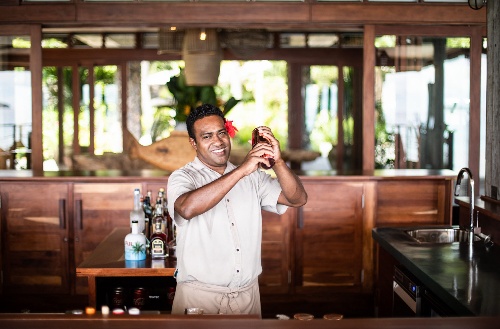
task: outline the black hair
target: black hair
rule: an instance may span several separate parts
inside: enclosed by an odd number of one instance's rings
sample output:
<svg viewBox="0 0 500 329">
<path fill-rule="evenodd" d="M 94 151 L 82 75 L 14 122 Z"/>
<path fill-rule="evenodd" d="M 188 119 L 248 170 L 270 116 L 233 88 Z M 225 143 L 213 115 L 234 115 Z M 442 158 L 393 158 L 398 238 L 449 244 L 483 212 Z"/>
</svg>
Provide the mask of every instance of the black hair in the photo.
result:
<svg viewBox="0 0 500 329">
<path fill-rule="evenodd" d="M 186 122 L 188 134 L 190 138 L 192 138 L 196 140 L 193 127 L 195 122 L 198 120 L 208 116 L 215 115 L 219 116 L 225 120 L 223 113 L 219 108 L 211 104 L 202 104 L 191 111 L 187 118 Z"/>
</svg>

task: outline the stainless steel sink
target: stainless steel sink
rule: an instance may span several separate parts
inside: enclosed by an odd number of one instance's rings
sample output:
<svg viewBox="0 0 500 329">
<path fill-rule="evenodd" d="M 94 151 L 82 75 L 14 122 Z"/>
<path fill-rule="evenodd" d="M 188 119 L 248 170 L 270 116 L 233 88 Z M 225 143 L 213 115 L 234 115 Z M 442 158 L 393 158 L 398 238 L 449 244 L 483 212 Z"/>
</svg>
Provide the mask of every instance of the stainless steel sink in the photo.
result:
<svg viewBox="0 0 500 329">
<path fill-rule="evenodd" d="M 465 242 L 469 242 L 469 232 L 465 230 L 457 228 L 427 228 L 423 229 L 408 230 L 404 232 L 417 241 L 423 243 L 442 243 Z M 478 236 L 474 234 L 474 241 L 481 241 L 482 239 Z"/>
</svg>

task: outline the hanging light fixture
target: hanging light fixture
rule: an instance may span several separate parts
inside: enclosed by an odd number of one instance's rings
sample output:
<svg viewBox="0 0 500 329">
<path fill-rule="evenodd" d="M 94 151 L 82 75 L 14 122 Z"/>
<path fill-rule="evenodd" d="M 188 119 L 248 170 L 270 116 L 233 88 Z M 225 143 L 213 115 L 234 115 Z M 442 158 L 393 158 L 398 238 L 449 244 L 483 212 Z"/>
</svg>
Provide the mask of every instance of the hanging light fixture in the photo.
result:
<svg viewBox="0 0 500 329">
<path fill-rule="evenodd" d="M 482 8 L 487 2 L 487 0 L 468 0 L 469 7 L 475 10 L 478 10 Z"/>
<path fill-rule="evenodd" d="M 184 31 L 178 29 L 174 26 L 169 27 L 163 27 L 159 29 L 158 35 L 159 43 L 158 54 L 171 53 L 182 53 L 182 49 L 184 37 Z"/>
<path fill-rule="evenodd" d="M 185 69 L 184 71 L 187 85 L 194 86 L 212 86 L 217 84 L 220 71 L 220 63 L 222 59 L 222 50 L 220 46 L 217 29 L 203 29 L 187 29 L 184 39 L 182 53 L 185 64 Z"/>
</svg>

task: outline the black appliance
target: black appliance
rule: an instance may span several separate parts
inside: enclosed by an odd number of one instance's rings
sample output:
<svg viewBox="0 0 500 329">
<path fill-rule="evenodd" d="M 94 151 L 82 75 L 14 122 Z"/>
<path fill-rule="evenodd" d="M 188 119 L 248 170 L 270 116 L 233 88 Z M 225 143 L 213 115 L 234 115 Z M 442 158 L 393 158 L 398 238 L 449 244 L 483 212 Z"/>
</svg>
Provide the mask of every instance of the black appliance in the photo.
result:
<svg viewBox="0 0 500 329">
<path fill-rule="evenodd" d="M 393 299 L 392 312 L 393 317 L 418 317 L 422 316 L 422 304 L 421 293 L 424 291 L 419 283 L 404 267 L 398 265 L 394 267 L 393 282 Z"/>
</svg>

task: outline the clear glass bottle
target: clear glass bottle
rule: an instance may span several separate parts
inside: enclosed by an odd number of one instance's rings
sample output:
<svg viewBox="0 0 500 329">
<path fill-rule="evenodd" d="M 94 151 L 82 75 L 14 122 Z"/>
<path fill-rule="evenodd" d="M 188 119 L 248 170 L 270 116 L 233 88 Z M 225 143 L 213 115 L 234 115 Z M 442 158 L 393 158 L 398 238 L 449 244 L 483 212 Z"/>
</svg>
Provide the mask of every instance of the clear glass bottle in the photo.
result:
<svg viewBox="0 0 500 329">
<path fill-rule="evenodd" d="M 140 188 L 135 188 L 134 191 L 133 209 L 130 213 L 130 225 L 132 226 L 132 221 L 137 221 L 138 225 L 139 233 L 144 233 L 145 228 L 144 213 L 144 212 L 141 206 L 141 201 Z"/>
<path fill-rule="evenodd" d="M 155 214 L 153 220 L 153 231 L 151 235 L 150 243 L 151 255 L 152 259 L 160 259 L 168 257 L 167 234 L 163 230 L 163 226 L 164 220 L 162 204 L 160 198 L 157 198 L 155 210 Z"/>
<path fill-rule="evenodd" d="M 125 256 L 125 260 L 146 260 L 146 238 L 143 234 L 139 233 L 138 222 L 134 220 L 132 223 L 132 232 L 126 235 L 124 240 Z"/>
</svg>

